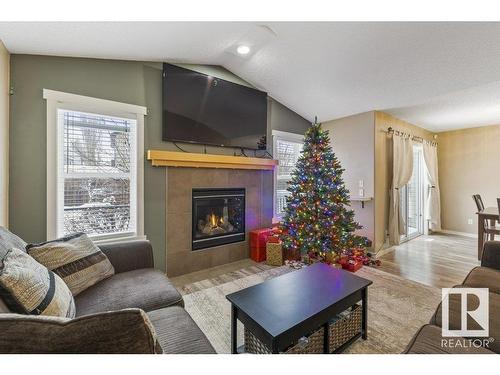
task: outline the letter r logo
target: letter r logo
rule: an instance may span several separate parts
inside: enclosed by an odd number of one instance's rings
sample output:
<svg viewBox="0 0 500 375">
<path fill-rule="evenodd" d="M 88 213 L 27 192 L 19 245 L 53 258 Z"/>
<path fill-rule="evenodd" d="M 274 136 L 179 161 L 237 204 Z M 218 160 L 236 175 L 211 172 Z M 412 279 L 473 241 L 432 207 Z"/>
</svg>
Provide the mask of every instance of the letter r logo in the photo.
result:
<svg viewBox="0 0 500 375">
<path fill-rule="evenodd" d="M 442 337 L 489 337 L 489 288 L 442 288 Z"/>
</svg>

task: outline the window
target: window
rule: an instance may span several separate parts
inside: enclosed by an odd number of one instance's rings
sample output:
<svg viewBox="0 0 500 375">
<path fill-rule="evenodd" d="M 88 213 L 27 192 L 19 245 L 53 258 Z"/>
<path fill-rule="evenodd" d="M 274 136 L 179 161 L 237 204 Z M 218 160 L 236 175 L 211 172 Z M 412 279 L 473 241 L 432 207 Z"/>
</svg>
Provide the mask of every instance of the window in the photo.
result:
<svg viewBox="0 0 500 375">
<path fill-rule="evenodd" d="M 273 157 L 279 161 L 279 165 L 275 170 L 274 193 L 274 221 L 279 221 L 283 215 L 286 205 L 286 198 L 289 194 L 287 188 L 292 174 L 303 147 L 303 136 L 291 133 L 277 131 L 273 131 Z"/>
<path fill-rule="evenodd" d="M 143 173 L 142 169 L 143 157 L 142 137 L 145 108 L 121 103 L 44 90 L 44 96 L 47 100 L 48 150 L 48 212 L 47 233 L 48 239 L 54 238 L 77 232 L 83 232 L 96 240 L 143 237 L 142 188 Z"/>
</svg>

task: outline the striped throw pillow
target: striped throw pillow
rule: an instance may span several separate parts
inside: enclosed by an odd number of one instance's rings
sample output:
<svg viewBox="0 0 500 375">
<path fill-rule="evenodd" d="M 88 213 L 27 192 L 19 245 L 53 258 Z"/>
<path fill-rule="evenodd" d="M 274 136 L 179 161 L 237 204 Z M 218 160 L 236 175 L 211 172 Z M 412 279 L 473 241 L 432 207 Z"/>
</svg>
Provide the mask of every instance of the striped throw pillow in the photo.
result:
<svg viewBox="0 0 500 375">
<path fill-rule="evenodd" d="M 39 244 L 33 244 L 27 245 L 26 249 L 29 255 L 61 277 L 75 296 L 102 280 L 114 275 L 114 268 L 104 253 L 90 240 L 86 234 L 80 233 L 59 239 Z"/>
<path fill-rule="evenodd" d="M 11 248 L 0 261 L 0 294 L 3 300 L 12 312 L 23 314 L 42 315 L 71 318 L 74 318 L 76 312 L 74 299 L 72 293 L 62 279 L 23 251 L 15 248 Z"/>
</svg>

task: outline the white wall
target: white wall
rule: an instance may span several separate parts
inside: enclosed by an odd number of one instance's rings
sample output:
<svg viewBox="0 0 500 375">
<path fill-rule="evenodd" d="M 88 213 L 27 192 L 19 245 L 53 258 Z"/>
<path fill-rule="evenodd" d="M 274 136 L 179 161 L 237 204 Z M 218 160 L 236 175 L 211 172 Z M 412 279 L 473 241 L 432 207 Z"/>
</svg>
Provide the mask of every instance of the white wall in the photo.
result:
<svg viewBox="0 0 500 375">
<path fill-rule="evenodd" d="M 0 40 L 0 226 L 8 226 L 8 165 L 9 153 L 8 144 L 9 110 L 9 74 L 10 56 L 7 50 Z"/>
<path fill-rule="evenodd" d="M 334 120 L 324 123 L 322 128 L 329 130 L 332 147 L 342 166 L 345 170 L 343 176 L 346 186 L 350 192 L 351 197 L 355 197 L 359 196 L 359 181 L 363 179 L 364 191 L 364 197 L 374 197 L 374 159 L 375 135 L 374 130 L 375 122 L 374 111 Z M 355 219 L 364 227 L 358 233 L 367 237 L 374 241 L 374 233 L 375 229 L 374 218 L 374 200 L 366 202 L 363 209 L 360 202 L 352 202 L 351 205 L 355 212 Z"/>
</svg>

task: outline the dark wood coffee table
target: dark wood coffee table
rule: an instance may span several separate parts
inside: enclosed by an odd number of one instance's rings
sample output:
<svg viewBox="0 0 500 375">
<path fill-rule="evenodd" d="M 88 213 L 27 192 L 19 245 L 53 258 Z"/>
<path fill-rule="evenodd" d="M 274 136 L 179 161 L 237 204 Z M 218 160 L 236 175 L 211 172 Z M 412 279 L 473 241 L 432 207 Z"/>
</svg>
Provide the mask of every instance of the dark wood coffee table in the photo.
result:
<svg viewBox="0 0 500 375">
<path fill-rule="evenodd" d="M 248 330 L 274 353 L 279 353 L 298 341 L 302 337 L 319 328 L 323 325 L 328 328 L 328 322 L 334 317 L 360 301 L 362 302 L 362 328 L 360 333 L 336 350 L 340 352 L 360 337 L 367 339 L 367 297 L 368 287 L 372 282 L 344 270 L 336 269 L 321 262 L 275 278 L 265 282 L 225 296 L 232 303 L 231 326 L 231 350 L 233 354 L 237 354 L 237 320 L 240 320 Z M 329 330 L 325 328 L 324 352 L 329 353 Z"/>
</svg>

